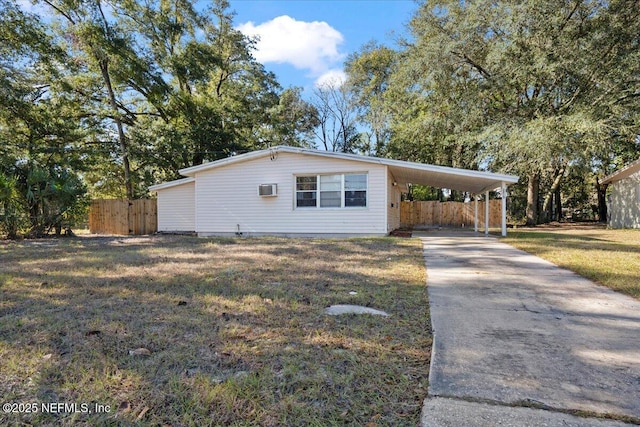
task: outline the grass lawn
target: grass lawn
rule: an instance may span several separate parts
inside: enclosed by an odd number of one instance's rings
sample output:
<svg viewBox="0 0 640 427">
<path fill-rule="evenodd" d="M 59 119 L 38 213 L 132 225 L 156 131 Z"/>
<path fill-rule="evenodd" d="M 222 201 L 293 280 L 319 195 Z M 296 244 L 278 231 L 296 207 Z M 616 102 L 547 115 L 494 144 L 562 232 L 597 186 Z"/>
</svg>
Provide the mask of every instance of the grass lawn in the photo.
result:
<svg viewBox="0 0 640 427">
<path fill-rule="evenodd" d="M 418 425 L 422 402 L 427 393 L 431 338 L 421 241 L 414 239 L 295 240 L 274 238 L 252 239 L 204 239 L 180 236 L 155 237 L 85 237 L 0 243 L 0 394 L 3 403 L 35 404 L 36 414 L 0 414 L 0 425 L 161 425 L 184 426 L 229 425 L 412 425 Z M 392 315 L 387 318 L 368 315 L 326 316 L 325 306 L 343 303 L 359 304 L 385 310 Z M 57 408 L 59 413 L 42 413 L 42 403 L 76 403 L 77 407 Z M 95 413 L 95 403 L 109 406 L 110 412 Z"/>
<path fill-rule="evenodd" d="M 508 237 L 502 239 L 502 241 L 552 262 L 617 291 L 625 293 L 640 299 L 640 230 L 613 230 L 595 226 L 554 227 L 509 230 Z"/>
</svg>

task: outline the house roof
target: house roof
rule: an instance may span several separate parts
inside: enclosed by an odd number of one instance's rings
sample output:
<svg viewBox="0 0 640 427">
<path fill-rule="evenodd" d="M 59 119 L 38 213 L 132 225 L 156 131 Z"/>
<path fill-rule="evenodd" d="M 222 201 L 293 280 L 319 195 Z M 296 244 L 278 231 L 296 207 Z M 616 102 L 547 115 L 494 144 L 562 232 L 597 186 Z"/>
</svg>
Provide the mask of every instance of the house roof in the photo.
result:
<svg viewBox="0 0 640 427">
<path fill-rule="evenodd" d="M 151 186 L 149 188 L 150 191 L 156 191 L 173 187 L 186 184 L 191 182 L 195 182 L 195 178 L 191 177 L 186 177 L 188 178 L 184 178 L 172 181 L 166 182 Z"/>
<path fill-rule="evenodd" d="M 636 173 L 636 172 L 640 172 L 640 159 L 639 159 L 631 163 L 620 169 L 614 173 L 607 176 L 601 181 L 602 184 L 606 184 L 621 180 L 630 176 Z"/>
<path fill-rule="evenodd" d="M 500 187 L 502 183 L 511 184 L 518 182 L 518 176 L 440 166 L 413 162 L 342 153 L 331 152 L 312 149 L 283 146 L 278 146 L 271 148 L 247 153 L 179 170 L 183 176 L 194 177 L 196 173 L 219 167 L 242 162 L 267 156 L 275 156 L 279 153 L 289 153 L 377 164 L 388 166 L 398 185 L 417 184 L 469 192 L 477 194 Z M 172 183 L 165 183 L 150 187 L 152 191 L 169 187 L 161 187 Z"/>
</svg>

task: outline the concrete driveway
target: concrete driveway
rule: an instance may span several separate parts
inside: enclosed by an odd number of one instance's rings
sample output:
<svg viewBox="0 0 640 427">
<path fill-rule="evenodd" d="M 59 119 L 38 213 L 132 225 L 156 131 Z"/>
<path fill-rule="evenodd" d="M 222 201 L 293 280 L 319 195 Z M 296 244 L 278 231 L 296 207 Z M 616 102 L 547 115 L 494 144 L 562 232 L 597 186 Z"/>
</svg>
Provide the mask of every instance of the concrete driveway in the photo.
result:
<svg viewBox="0 0 640 427">
<path fill-rule="evenodd" d="M 427 279 L 434 340 L 430 377 L 429 396 L 425 402 L 422 421 L 423 426 L 490 425 L 583 425 L 603 426 L 626 425 L 622 422 L 589 418 L 604 414 L 636 423 L 640 422 L 640 301 L 614 292 L 539 258 L 487 237 L 473 233 L 435 232 L 422 234 L 427 272 Z M 566 414 L 578 411 L 586 418 Z"/>
</svg>

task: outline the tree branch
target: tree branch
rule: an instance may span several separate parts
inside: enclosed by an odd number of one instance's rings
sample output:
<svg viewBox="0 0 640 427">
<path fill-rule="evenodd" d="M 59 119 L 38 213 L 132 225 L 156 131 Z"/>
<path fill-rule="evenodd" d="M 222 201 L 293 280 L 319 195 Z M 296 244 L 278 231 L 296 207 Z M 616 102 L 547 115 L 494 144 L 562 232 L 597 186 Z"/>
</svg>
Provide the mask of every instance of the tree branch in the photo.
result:
<svg viewBox="0 0 640 427">
<path fill-rule="evenodd" d="M 475 69 L 482 75 L 487 79 L 491 79 L 491 74 L 484 68 L 473 60 L 466 54 L 458 52 L 452 51 L 451 52 L 452 54 L 458 56 L 458 57 L 463 59 L 465 63 L 472 66 Z"/>
<path fill-rule="evenodd" d="M 44 0 L 44 2 L 63 16 L 70 22 L 74 25 L 76 24 L 75 20 L 71 17 L 71 15 L 65 12 L 61 9 L 55 5 L 49 0 Z"/>
</svg>

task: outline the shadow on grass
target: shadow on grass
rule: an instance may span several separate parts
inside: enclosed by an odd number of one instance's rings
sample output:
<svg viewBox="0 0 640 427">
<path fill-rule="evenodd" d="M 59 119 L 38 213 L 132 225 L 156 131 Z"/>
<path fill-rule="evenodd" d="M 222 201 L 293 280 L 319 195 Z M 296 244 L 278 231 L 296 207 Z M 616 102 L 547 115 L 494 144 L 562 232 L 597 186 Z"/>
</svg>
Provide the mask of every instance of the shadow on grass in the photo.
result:
<svg viewBox="0 0 640 427">
<path fill-rule="evenodd" d="M 430 329 L 420 246 L 390 239 L 360 239 L 341 241 L 262 239 L 243 240 L 153 237 L 145 238 L 83 238 L 45 242 L 21 242 L 0 247 L 2 255 L 0 326 L 1 393 L 8 402 L 94 402 L 111 405 L 111 412 L 104 414 L 67 413 L 14 416 L 0 415 L 0 422 L 21 421 L 42 424 L 103 424 L 124 423 L 202 425 L 257 424 L 261 425 L 364 424 L 375 419 L 384 424 L 416 425 L 426 391 L 430 345 Z M 387 319 L 362 316 L 327 317 L 322 313 L 325 306 L 336 303 L 352 303 L 382 308 L 393 314 Z M 142 347 L 151 351 L 149 356 L 131 356 L 129 351 Z"/>
<path fill-rule="evenodd" d="M 640 253 L 640 248 L 637 244 L 618 242 L 599 237 L 597 235 L 579 234 L 557 233 L 542 231 L 510 231 L 507 238 L 523 241 L 530 241 L 532 244 L 537 243 L 552 250 L 555 246 L 564 245 L 574 248 L 593 250 L 604 250 L 621 251 L 633 253 Z"/>
</svg>

